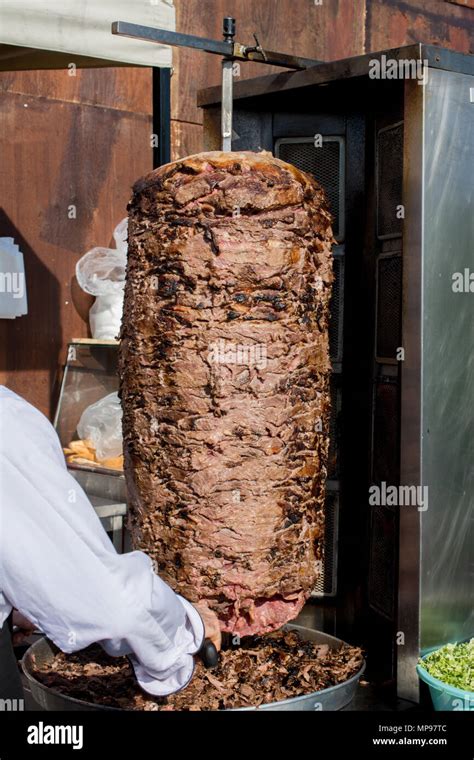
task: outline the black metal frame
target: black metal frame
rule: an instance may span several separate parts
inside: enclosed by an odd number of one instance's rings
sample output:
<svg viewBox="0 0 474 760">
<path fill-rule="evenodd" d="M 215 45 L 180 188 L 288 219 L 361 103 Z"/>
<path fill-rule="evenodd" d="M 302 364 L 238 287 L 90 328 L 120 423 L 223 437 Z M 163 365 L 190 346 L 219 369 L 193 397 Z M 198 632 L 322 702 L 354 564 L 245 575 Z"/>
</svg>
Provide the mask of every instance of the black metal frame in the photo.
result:
<svg viewBox="0 0 474 760">
<path fill-rule="evenodd" d="M 358 77 L 367 77 L 373 60 L 381 60 L 382 56 L 399 61 L 408 59 L 428 62 L 429 67 L 474 75 L 474 55 L 459 53 L 435 46 L 418 43 L 387 50 L 360 55 L 335 61 L 323 62 L 299 71 L 285 71 L 238 81 L 234 84 L 234 101 L 247 98 L 260 97 L 265 101 L 272 95 L 277 94 L 281 97 L 299 93 L 299 100 L 307 97 L 304 88 L 336 81 L 346 80 Z M 201 89 L 198 93 L 198 106 L 205 107 L 219 104 L 221 100 L 221 87 L 216 85 Z"/>
<path fill-rule="evenodd" d="M 158 145 L 153 148 L 153 168 L 157 167 L 170 162 L 171 158 L 171 105 L 170 90 L 171 70 L 167 68 L 153 67 L 152 72 L 152 130 L 153 134 L 158 136 Z"/>
</svg>

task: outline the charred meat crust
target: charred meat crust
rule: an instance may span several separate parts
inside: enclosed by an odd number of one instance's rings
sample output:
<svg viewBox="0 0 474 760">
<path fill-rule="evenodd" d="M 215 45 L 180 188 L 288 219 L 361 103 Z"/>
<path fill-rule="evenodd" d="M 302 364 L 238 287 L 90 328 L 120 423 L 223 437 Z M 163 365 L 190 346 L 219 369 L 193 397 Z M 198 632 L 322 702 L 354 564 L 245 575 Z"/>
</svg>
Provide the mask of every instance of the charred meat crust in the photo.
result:
<svg viewBox="0 0 474 760">
<path fill-rule="evenodd" d="M 329 381 L 328 320 L 332 277 L 332 223 L 322 188 L 309 176 L 268 154 L 214 152 L 196 155 L 161 167 L 137 182 L 129 208 L 129 253 L 121 343 L 120 369 L 124 438 L 125 467 L 130 503 L 130 527 L 135 545 L 155 559 L 160 574 L 177 591 L 192 601 L 204 598 L 219 615 L 223 629 L 244 635 L 272 631 L 296 616 L 315 584 L 324 526 L 323 508 L 328 448 Z"/>
<path fill-rule="evenodd" d="M 186 711 L 219 710 L 262 705 L 322 690 L 344 682 L 356 674 L 363 664 L 362 650 L 345 644 L 338 649 L 329 649 L 327 645 L 303 640 L 294 632 L 279 632 L 242 641 L 242 645 L 222 652 L 218 667 L 208 671 L 198 659 L 192 681 L 186 688 L 168 697 L 153 698 L 138 687 L 131 664 L 126 657 L 109 657 L 97 644 L 69 656 L 59 651 L 51 663 L 36 665 L 35 676 L 49 688 L 76 699 L 128 710 L 165 711 L 177 710 Z"/>
</svg>

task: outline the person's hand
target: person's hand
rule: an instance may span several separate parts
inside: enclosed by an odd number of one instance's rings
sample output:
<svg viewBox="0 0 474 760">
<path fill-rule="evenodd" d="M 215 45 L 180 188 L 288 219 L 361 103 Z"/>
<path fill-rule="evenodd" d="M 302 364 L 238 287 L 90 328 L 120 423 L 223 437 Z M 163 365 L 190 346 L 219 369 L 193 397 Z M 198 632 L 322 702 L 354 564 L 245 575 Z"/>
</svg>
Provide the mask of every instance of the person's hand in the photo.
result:
<svg viewBox="0 0 474 760">
<path fill-rule="evenodd" d="M 215 646 L 218 652 L 221 649 L 222 639 L 219 621 L 216 614 L 206 606 L 208 605 L 201 601 L 193 605 L 200 615 L 203 621 L 205 630 L 205 638 L 209 639 Z"/>
<path fill-rule="evenodd" d="M 12 641 L 14 646 L 18 646 L 22 644 L 26 638 L 30 636 L 35 631 L 35 625 L 30 621 L 21 613 L 17 610 L 13 610 L 12 619 L 12 624 L 18 628 L 13 634 Z"/>
</svg>

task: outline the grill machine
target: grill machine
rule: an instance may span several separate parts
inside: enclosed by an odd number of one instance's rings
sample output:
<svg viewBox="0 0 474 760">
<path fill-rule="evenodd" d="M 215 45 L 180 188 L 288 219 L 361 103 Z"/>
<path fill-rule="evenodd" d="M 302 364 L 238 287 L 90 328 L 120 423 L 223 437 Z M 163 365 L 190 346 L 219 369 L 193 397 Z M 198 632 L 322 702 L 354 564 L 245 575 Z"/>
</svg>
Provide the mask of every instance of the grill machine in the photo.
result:
<svg viewBox="0 0 474 760">
<path fill-rule="evenodd" d="M 474 421 L 470 413 L 474 388 L 474 364 L 470 359 L 474 341 L 474 276 L 470 277 L 473 242 L 473 159 L 474 57 L 419 44 L 327 63 L 265 52 L 259 42 L 251 49 L 233 42 L 235 25 L 227 18 L 224 43 L 116 22 L 113 32 L 176 45 L 186 45 L 224 56 L 222 87 L 201 91 L 206 150 L 267 150 L 316 176 L 328 192 L 335 220 L 335 289 L 332 304 L 331 346 L 333 366 L 333 390 L 330 473 L 327 488 L 325 552 L 322 578 L 301 622 L 367 646 L 370 677 L 396 683 L 398 696 L 418 702 L 420 696 L 415 666 L 420 653 L 444 643 L 473 636 L 473 459 Z M 299 69 L 233 83 L 234 60 L 254 60 Z M 417 487 L 427 488 L 425 502 L 369 504 L 371 485 L 383 494 L 387 486 L 396 486 L 400 494 Z M 453 289 L 453 278 L 463 273 L 465 292 Z"/>
<path fill-rule="evenodd" d="M 472 163 L 473 159 L 474 57 L 419 44 L 329 63 L 321 63 L 305 71 L 287 72 L 235 83 L 233 149 L 266 150 L 314 174 L 329 191 L 339 246 L 335 252 L 336 287 L 332 305 L 333 417 L 332 441 L 335 454 L 329 480 L 324 574 L 316 605 L 306 613 L 322 628 L 344 638 L 358 636 L 367 645 L 370 676 L 396 680 L 398 695 L 418 702 L 419 690 L 415 666 L 420 653 L 450 641 L 461 641 L 474 634 L 473 583 L 474 420 L 471 412 L 474 387 L 474 312 L 472 258 L 474 232 Z M 425 505 L 369 505 L 369 487 L 386 485 L 427 487 Z M 220 98 L 219 87 L 201 91 L 198 102 L 204 109 L 205 150 L 217 148 L 216 121 Z M 413 77 L 414 63 L 422 67 L 424 79 Z M 399 76 L 383 76 L 389 62 Z M 464 288 L 453 287 L 463 274 Z"/>
</svg>

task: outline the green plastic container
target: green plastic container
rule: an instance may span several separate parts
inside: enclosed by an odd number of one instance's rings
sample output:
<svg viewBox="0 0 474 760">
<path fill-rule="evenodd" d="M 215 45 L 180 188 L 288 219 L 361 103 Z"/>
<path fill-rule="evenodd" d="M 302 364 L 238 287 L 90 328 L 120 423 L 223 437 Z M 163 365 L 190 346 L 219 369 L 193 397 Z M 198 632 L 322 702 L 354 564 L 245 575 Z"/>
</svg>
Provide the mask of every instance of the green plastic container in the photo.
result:
<svg viewBox="0 0 474 760">
<path fill-rule="evenodd" d="M 474 711 L 474 692 L 466 691 L 445 683 L 433 677 L 425 668 L 418 664 L 416 669 L 420 679 L 428 685 L 431 697 L 435 711 Z M 424 660 L 431 653 L 427 653 L 422 659 Z"/>
</svg>

